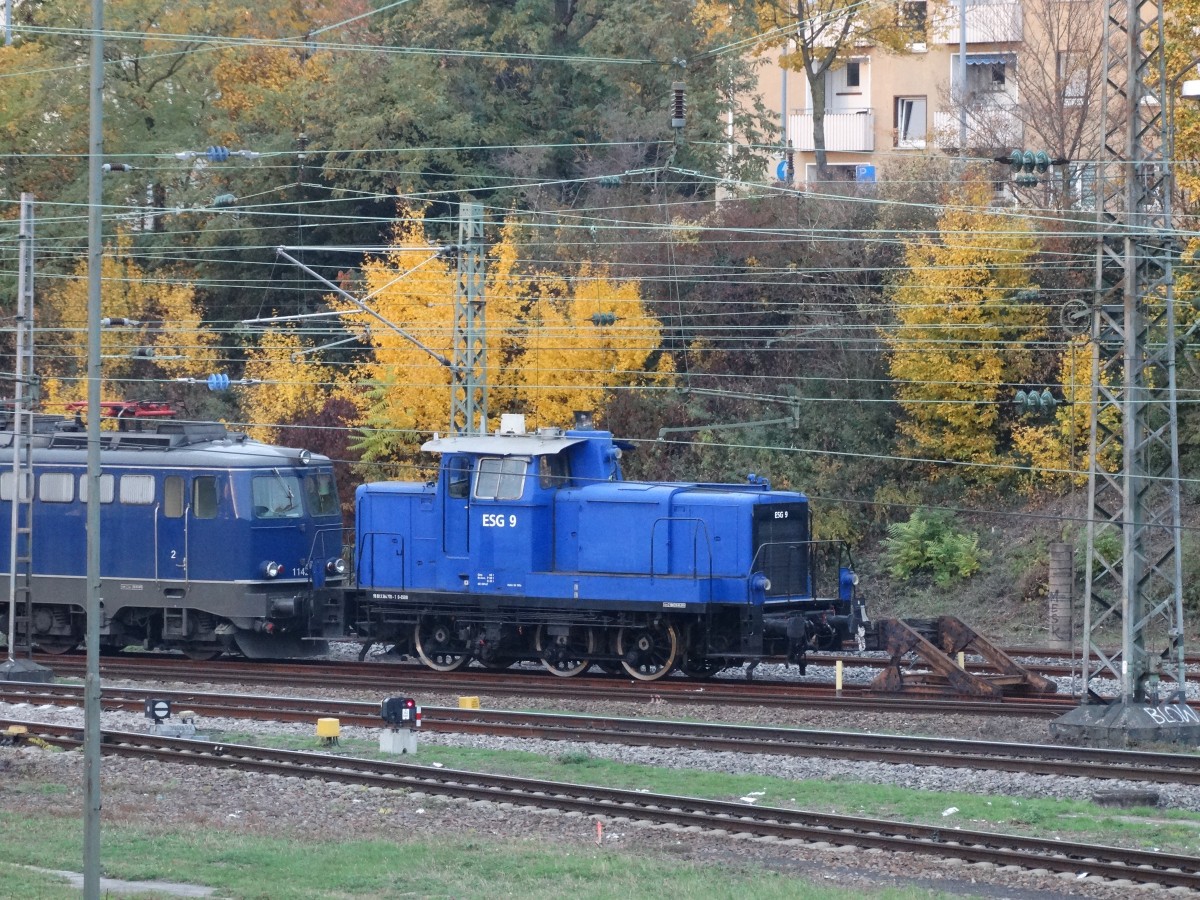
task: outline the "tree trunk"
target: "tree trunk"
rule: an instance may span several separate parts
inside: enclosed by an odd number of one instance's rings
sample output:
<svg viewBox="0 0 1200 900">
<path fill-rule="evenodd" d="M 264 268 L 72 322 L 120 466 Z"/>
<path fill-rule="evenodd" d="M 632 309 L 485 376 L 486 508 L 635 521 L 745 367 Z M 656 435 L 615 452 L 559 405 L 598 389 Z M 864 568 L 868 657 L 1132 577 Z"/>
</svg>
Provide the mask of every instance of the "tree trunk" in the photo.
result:
<svg viewBox="0 0 1200 900">
<path fill-rule="evenodd" d="M 160 182 L 156 182 L 152 185 L 151 200 L 152 207 L 151 220 L 151 232 L 161 232 L 165 230 L 164 216 L 166 203 L 166 186 Z"/>
<path fill-rule="evenodd" d="M 829 180 L 829 171 L 827 161 L 824 122 L 826 107 L 826 97 L 827 69 L 817 72 L 809 72 L 809 81 L 812 97 L 812 113 L 814 152 L 817 176 L 817 180 L 823 182 Z"/>
</svg>

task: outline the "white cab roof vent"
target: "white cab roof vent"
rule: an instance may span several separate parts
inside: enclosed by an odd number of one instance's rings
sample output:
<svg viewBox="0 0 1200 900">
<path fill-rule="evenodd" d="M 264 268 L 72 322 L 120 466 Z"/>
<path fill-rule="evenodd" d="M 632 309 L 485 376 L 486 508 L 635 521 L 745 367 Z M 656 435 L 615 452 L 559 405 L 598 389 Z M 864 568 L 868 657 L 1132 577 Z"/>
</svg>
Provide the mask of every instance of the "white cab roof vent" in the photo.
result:
<svg viewBox="0 0 1200 900">
<path fill-rule="evenodd" d="M 523 414 L 513 414 L 501 414 L 500 421 L 499 433 L 503 435 L 522 435 L 526 434 L 525 418 Z"/>
</svg>

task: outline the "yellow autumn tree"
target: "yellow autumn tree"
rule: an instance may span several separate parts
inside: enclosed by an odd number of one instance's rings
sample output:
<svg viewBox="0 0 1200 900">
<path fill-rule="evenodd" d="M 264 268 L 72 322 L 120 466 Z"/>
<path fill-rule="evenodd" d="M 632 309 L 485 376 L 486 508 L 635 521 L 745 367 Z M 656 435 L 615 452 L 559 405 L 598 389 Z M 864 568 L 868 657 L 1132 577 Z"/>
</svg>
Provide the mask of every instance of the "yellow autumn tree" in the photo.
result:
<svg viewBox="0 0 1200 900">
<path fill-rule="evenodd" d="M 1022 479 L 1027 487 L 1049 486 L 1073 483 L 1079 486 L 1086 483 L 1089 458 L 1092 360 L 1094 346 L 1089 336 L 1081 335 L 1071 340 L 1060 362 L 1058 376 L 1064 402 L 1056 409 L 1053 421 L 1048 424 L 1026 419 L 1015 425 L 1012 432 L 1014 448 L 1029 461 L 1028 474 Z M 1114 472 L 1122 465 L 1120 443 L 1115 441 L 1107 449 L 1108 460 L 1101 459 L 1101 465 Z M 1102 413 L 1102 421 L 1111 433 L 1118 425 L 1117 409 L 1110 407 Z"/>
<path fill-rule="evenodd" d="M 606 270 L 585 263 L 569 276 L 523 268 L 519 261 L 518 229 L 510 222 L 501 229 L 501 240 L 489 249 L 484 289 L 488 361 L 488 404 L 493 423 L 502 412 L 523 411 L 531 427 L 569 424 L 572 409 L 601 410 L 607 391 L 665 376 L 665 371 L 646 371 L 660 356 L 661 324 L 647 312 L 637 283 L 613 278 Z M 383 328 L 363 313 L 349 313 L 347 320 L 370 327 L 373 360 L 364 370 L 370 386 L 362 451 L 365 459 L 402 457 L 413 450 L 422 434 L 448 430 L 451 370 L 442 360 L 452 361 L 456 271 L 454 261 L 440 256 L 427 237 L 422 211 L 410 211 L 397 226 L 392 246 L 386 256 L 365 263 L 366 303 L 396 328 Z"/>
<path fill-rule="evenodd" d="M 638 282 L 613 279 L 607 269 L 584 263 L 568 283 L 558 278 L 541 284 L 543 299 L 525 319 L 529 336 L 515 358 L 513 393 L 518 404 L 537 422 L 544 425 L 569 423 L 575 410 L 602 410 L 607 392 L 618 385 L 643 381 L 650 351 L 660 346 L 662 324 L 645 310 Z"/>
<path fill-rule="evenodd" d="M 1025 220 L 1004 211 L 989 208 L 992 188 L 981 178 L 966 183 L 940 215 L 937 235 L 906 242 L 904 255 L 905 267 L 890 295 L 897 322 L 882 333 L 889 348 L 889 368 L 897 398 L 905 414 L 899 426 L 913 453 L 936 460 L 983 464 L 999 463 L 1004 443 L 999 409 L 1011 399 L 1012 385 L 1022 383 L 1031 369 L 1029 343 L 1044 334 L 1045 309 L 1022 296 L 1032 288 L 1029 269 L 1037 244 Z M 986 469 L 973 469 L 970 476 L 981 481 L 991 477 Z"/>
<path fill-rule="evenodd" d="M 330 53 L 318 52 L 319 44 L 302 44 L 294 39 L 346 17 L 349 8 L 341 4 L 299 3 L 289 0 L 268 0 L 259 3 L 236 7 L 227 12 L 230 22 L 228 36 L 239 40 L 221 50 L 212 74 L 216 89 L 213 103 L 227 114 L 233 129 L 242 131 L 265 128 L 277 131 L 280 122 L 293 127 L 297 107 L 328 83 Z M 230 130 L 222 139 L 234 142 L 244 136 Z"/>
<path fill-rule="evenodd" d="M 271 328 L 265 331 L 254 346 L 248 350 L 245 370 L 245 380 L 253 382 L 240 390 L 240 406 L 247 423 L 247 432 L 254 438 L 269 443 L 277 442 L 282 427 L 314 420 L 331 399 L 337 397 L 351 398 L 352 393 L 330 367 L 323 366 L 320 360 L 292 329 Z"/>
<path fill-rule="evenodd" d="M 179 378 L 205 377 L 214 371 L 218 363 L 218 338 L 202 323 L 201 312 L 193 285 L 164 276 L 149 277 L 130 255 L 130 240 L 123 234 L 105 250 L 101 263 L 101 314 L 109 323 L 101 330 L 102 399 L 162 399 L 164 383 Z M 39 337 L 38 355 L 43 373 L 43 406 L 47 411 L 62 412 L 68 402 L 86 400 L 87 328 L 87 264 L 81 260 L 72 276 L 48 294 L 46 308 L 41 317 L 48 326 Z"/>
</svg>

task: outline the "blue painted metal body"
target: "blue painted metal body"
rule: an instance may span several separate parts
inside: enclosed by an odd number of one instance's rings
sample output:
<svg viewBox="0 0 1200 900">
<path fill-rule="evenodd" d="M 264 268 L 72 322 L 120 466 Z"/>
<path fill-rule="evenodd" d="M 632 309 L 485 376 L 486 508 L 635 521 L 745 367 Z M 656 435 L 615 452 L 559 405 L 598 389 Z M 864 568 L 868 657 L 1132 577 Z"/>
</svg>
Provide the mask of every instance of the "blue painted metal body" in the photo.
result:
<svg viewBox="0 0 1200 900">
<path fill-rule="evenodd" d="M 436 484 L 374 483 L 361 486 L 356 495 L 356 573 L 359 587 L 381 596 L 410 592 L 549 601 L 580 608 L 702 610 L 709 605 L 758 605 L 770 608 L 799 608 L 819 602 L 814 595 L 808 501 L 800 492 L 772 491 L 762 478 L 743 485 L 627 482 L 621 477 L 619 445 L 607 431 L 551 431 L 530 435 L 467 436 L 430 441 L 424 449 L 443 454 Z"/>
<path fill-rule="evenodd" d="M 311 453 L 257 443 L 214 424 L 162 421 L 146 424 L 143 431 L 104 431 L 101 450 L 100 571 L 104 610 L 102 642 L 116 647 L 141 641 L 156 645 L 216 649 L 244 635 L 248 646 L 273 633 L 291 632 L 298 640 L 309 626 L 312 590 L 343 580 L 336 570 L 342 551 L 341 511 L 329 459 Z M 34 436 L 31 547 L 29 571 L 35 642 L 64 650 L 82 635 L 82 613 L 86 597 L 86 436 L 55 417 L 43 417 Z M 9 547 L 12 535 L 12 431 L 0 432 L 0 544 Z M 9 574 L 8 553 L 0 556 L 0 575 Z"/>
</svg>

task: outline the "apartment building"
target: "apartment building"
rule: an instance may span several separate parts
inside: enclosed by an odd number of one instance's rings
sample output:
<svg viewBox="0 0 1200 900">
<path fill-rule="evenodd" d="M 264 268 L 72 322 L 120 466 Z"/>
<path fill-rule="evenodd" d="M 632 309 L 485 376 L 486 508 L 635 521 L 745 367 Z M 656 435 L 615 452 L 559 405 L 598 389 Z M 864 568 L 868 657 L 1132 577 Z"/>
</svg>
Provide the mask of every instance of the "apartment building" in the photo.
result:
<svg viewBox="0 0 1200 900">
<path fill-rule="evenodd" d="M 1095 0 L 952 0 L 956 5 L 938 7 L 936 20 L 926 21 L 924 0 L 901 0 L 897 13 L 924 24 L 925 41 L 909 44 L 907 52 L 898 53 L 865 44 L 852 47 L 828 73 L 824 121 L 828 165 L 833 178 L 871 182 L 880 177 L 879 164 L 887 157 L 939 153 L 989 157 L 1018 148 L 1046 149 L 1051 155 L 1075 159 L 1094 139 L 1093 126 L 1085 119 L 1098 94 L 1102 8 Z M 812 181 L 815 175 L 812 95 L 804 72 L 780 68 L 777 52 L 762 65 L 759 90 L 768 108 L 778 110 L 794 150 L 796 181 Z M 783 180 L 782 165 L 772 174 Z"/>
</svg>

